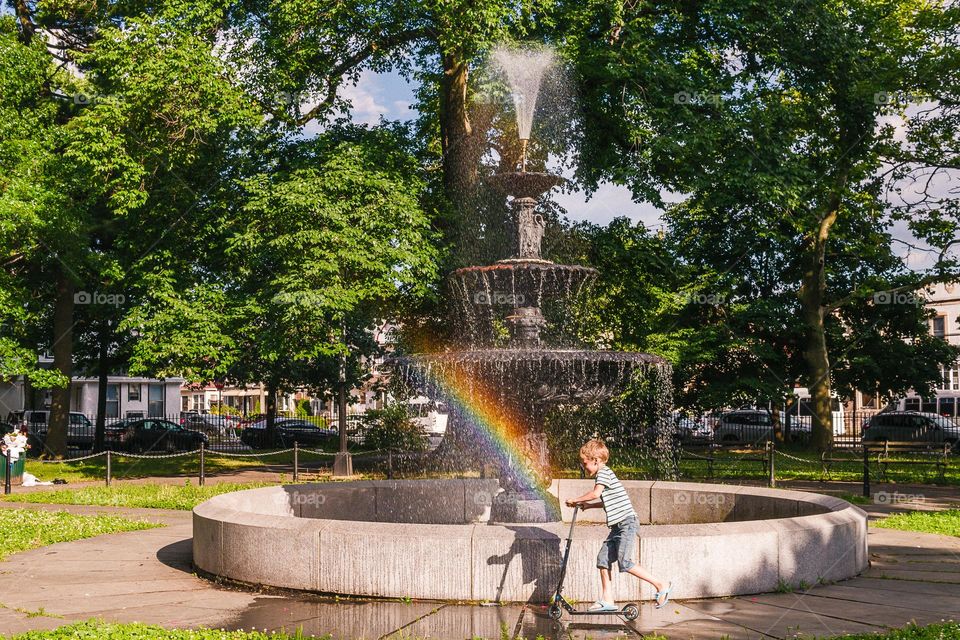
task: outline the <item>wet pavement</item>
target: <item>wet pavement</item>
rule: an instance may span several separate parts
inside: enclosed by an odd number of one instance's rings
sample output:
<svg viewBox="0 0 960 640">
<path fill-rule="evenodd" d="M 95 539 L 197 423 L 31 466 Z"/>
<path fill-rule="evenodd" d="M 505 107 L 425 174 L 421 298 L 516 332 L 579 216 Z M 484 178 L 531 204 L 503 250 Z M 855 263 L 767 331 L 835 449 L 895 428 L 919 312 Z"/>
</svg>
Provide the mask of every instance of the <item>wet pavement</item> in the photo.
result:
<svg viewBox="0 0 960 640">
<path fill-rule="evenodd" d="M 793 638 L 882 631 L 914 621 L 922 624 L 960 618 L 960 538 L 871 528 L 869 535 L 871 567 L 858 578 L 796 592 L 676 602 L 656 611 L 650 603 L 642 603 L 640 617 L 632 623 L 599 616 L 568 617 L 555 624 L 540 605 L 481 606 L 438 602 L 355 600 L 256 592 L 216 585 L 193 574 L 191 550 L 192 521 L 190 513 L 160 510 L 0 503 L 0 507 L 60 509 L 78 513 L 115 513 L 164 523 L 163 528 L 117 534 L 53 545 L 14 555 L 0 565 L 0 635 L 50 628 L 95 617 L 113 621 L 154 623 L 170 628 L 209 628 L 299 631 L 306 636 L 330 635 L 337 640 L 364 640 L 430 638 L 441 640 L 542 638 L 573 639 L 639 638 L 656 633 L 671 639 L 716 639 Z M 874 518 L 890 511 L 889 505 L 865 505 Z M 928 494 L 923 509 L 937 502 Z M 951 506 L 951 496 L 943 496 L 944 506 Z"/>
</svg>

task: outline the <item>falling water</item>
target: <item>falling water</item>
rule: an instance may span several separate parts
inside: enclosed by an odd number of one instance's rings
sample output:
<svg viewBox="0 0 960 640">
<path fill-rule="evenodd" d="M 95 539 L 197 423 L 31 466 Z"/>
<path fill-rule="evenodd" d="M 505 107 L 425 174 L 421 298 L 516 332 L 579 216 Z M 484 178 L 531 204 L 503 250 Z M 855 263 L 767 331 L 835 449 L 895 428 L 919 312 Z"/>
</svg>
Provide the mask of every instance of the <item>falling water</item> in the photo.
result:
<svg viewBox="0 0 960 640">
<path fill-rule="evenodd" d="M 544 76 L 549 69 L 556 64 L 556 56 L 550 48 L 519 48 L 500 46 L 492 52 L 492 59 L 506 77 L 511 89 L 520 140 L 529 140 L 537 100 Z"/>
</svg>

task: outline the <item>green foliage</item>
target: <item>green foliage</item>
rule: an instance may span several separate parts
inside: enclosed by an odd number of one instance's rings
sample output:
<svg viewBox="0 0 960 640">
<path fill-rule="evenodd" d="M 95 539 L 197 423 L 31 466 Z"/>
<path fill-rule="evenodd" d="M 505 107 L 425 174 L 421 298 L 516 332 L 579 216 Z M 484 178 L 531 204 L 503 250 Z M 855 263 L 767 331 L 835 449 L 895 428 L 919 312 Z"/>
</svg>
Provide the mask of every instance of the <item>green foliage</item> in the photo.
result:
<svg viewBox="0 0 960 640">
<path fill-rule="evenodd" d="M 110 533 L 148 529 L 161 526 L 143 521 L 136 521 L 121 517 L 99 514 L 94 516 L 76 515 L 61 511 L 51 511 L 28 509 L 0 509 L 0 538 L 5 542 L 0 549 L 0 561 L 14 553 L 51 544 L 87 538 Z"/>
<path fill-rule="evenodd" d="M 376 450 L 414 451 L 421 451 L 427 448 L 427 439 L 421 427 L 409 417 L 406 405 L 397 403 L 380 410 L 367 411 L 366 418 L 365 444 Z"/>
</svg>

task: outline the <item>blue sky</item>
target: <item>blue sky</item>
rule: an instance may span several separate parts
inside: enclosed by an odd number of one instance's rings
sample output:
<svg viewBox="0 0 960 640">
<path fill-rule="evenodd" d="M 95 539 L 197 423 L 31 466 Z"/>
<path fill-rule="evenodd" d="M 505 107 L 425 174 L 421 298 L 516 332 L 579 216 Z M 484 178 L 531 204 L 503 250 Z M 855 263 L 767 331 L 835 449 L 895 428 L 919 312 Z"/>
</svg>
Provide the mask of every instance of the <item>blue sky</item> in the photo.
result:
<svg viewBox="0 0 960 640">
<path fill-rule="evenodd" d="M 376 124 L 381 117 L 392 120 L 406 120 L 416 117 L 416 113 L 410 108 L 414 101 L 414 86 L 396 73 L 381 73 L 364 72 L 356 86 L 344 86 L 341 95 L 351 101 L 353 108 L 351 112 L 354 121 L 359 123 Z M 563 193 L 554 191 L 554 199 L 567 209 L 570 219 L 574 221 L 585 220 L 604 225 L 620 215 L 653 227 L 660 224 L 660 211 L 646 203 L 640 204 L 633 202 L 629 189 L 605 183 L 589 200 L 583 192 Z"/>
</svg>

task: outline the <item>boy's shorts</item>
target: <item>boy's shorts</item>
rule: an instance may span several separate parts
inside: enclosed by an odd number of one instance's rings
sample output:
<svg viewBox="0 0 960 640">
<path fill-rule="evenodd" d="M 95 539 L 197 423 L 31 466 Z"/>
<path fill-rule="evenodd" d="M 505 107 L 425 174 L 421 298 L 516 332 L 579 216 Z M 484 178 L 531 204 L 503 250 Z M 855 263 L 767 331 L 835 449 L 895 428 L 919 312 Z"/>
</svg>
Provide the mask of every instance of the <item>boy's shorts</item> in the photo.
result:
<svg viewBox="0 0 960 640">
<path fill-rule="evenodd" d="M 639 524 L 636 516 L 631 516 L 611 527 L 608 535 L 602 545 L 597 558 L 597 567 L 610 569 L 613 562 L 617 562 L 620 572 L 626 572 L 636 564 L 632 558 Z"/>
</svg>

